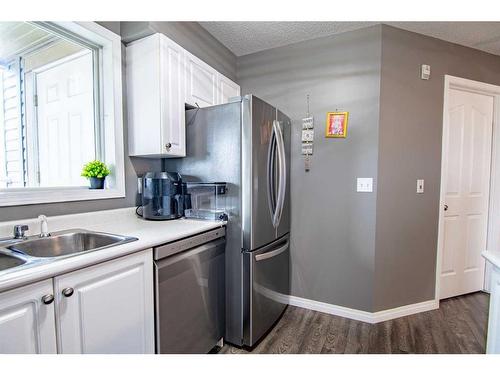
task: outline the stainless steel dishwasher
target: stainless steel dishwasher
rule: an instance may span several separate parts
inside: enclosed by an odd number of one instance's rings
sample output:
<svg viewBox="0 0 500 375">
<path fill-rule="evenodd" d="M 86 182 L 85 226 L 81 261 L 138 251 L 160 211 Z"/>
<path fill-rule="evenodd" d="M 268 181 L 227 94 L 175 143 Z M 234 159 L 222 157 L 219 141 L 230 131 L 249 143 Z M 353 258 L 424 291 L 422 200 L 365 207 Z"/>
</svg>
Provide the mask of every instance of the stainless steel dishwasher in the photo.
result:
<svg viewBox="0 0 500 375">
<path fill-rule="evenodd" d="M 223 338 L 225 327 L 225 228 L 219 228 L 191 237 L 154 248 L 156 352 L 161 354 L 202 353 L 207 353 Z"/>
</svg>

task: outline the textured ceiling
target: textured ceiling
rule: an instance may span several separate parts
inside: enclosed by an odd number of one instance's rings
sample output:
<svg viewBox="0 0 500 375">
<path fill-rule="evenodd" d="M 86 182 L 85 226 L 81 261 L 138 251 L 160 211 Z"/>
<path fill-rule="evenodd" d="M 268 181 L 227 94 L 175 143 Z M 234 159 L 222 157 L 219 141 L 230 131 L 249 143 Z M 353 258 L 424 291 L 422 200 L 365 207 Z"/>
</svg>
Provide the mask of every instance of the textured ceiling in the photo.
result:
<svg viewBox="0 0 500 375">
<path fill-rule="evenodd" d="M 199 22 L 203 27 L 236 55 L 240 56 L 264 50 L 324 36 L 332 35 L 378 24 L 374 22 Z M 390 25 L 477 49 L 500 55 L 500 22 L 384 22 Z"/>
<path fill-rule="evenodd" d="M 310 39 L 336 34 L 369 26 L 376 23 L 360 22 L 200 22 L 201 26 L 203 27 L 237 56 L 245 55 L 259 51 L 290 44 Z"/>
</svg>

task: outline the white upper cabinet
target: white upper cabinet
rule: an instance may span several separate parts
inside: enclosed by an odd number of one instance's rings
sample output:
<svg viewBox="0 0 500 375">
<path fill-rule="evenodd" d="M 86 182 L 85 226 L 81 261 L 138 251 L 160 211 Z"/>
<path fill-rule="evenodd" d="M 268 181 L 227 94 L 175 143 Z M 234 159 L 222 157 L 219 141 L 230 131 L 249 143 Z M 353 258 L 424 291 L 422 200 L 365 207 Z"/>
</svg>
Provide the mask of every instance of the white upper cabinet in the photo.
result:
<svg viewBox="0 0 500 375">
<path fill-rule="evenodd" d="M 228 103 L 230 98 L 240 96 L 240 86 L 231 80 L 224 76 L 218 73 L 218 104 L 223 104 Z"/>
<path fill-rule="evenodd" d="M 228 102 L 229 98 L 240 95 L 240 87 L 222 74 L 163 35 L 158 33 L 131 43 L 126 48 L 129 142 L 129 154 L 133 156 L 154 157 L 186 157 L 185 120 L 185 106 L 204 107 Z"/>
<path fill-rule="evenodd" d="M 55 278 L 54 287 L 56 294 L 56 313 L 59 337 L 59 349 L 61 354 L 72 353 L 80 354 L 87 353 L 105 353 L 154 354 L 153 267 L 152 252 L 151 249 L 73 272 Z"/>
<path fill-rule="evenodd" d="M 166 154 L 172 156 L 186 156 L 185 139 L 185 104 L 183 99 L 184 95 L 184 76 L 185 72 L 184 63 L 184 56 L 182 48 L 164 36 L 161 40 L 160 60 L 162 65 L 160 68 L 161 76 L 161 97 L 165 99 L 160 103 L 162 116 L 162 134 L 163 136 L 162 145 Z"/>
<path fill-rule="evenodd" d="M 52 280 L 50 279 L 2 293 L 0 293 L 0 354 L 53 354 L 57 353 L 55 324 Z"/>
<path fill-rule="evenodd" d="M 126 49 L 129 141 L 129 155 L 134 156 L 167 157 L 180 157 L 185 156 L 184 73 L 184 52 L 182 48 L 161 34 L 155 34 L 130 44 Z"/>
<path fill-rule="evenodd" d="M 218 80 L 217 78 L 218 74 L 216 70 L 195 56 L 187 52 L 186 53 L 186 103 L 195 107 L 205 107 L 217 104 L 217 96 L 218 92 L 217 87 Z"/>
</svg>

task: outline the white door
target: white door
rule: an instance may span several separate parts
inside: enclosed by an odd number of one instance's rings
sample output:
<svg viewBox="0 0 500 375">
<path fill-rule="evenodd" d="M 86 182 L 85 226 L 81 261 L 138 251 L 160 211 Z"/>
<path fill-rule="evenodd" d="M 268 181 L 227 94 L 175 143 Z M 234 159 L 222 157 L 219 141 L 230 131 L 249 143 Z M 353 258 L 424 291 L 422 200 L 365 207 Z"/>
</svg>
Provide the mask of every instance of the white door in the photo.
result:
<svg viewBox="0 0 500 375">
<path fill-rule="evenodd" d="M 59 349 L 61 353 L 154 353 L 153 270 L 152 249 L 56 277 L 54 286 L 57 301 L 56 322 L 58 327 Z"/>
<path fill-rule="evenodd" d="M 493 97 L 454 89 L 449 89 L 448 123 L 444 130 L 444 191 L 444 219 L 442 232 L 443 240 L 440 282 L 440 299 L 482 290 L 484 282 L 485 262 L 480 253 L 486 249 L 491 157 L 493 106 Z"/>
<path fill-rule="evenodd" d="M 230 98 L 240 96 L 240 86 L 226 77 L 218 73 L 218 104 L 223 104 L 228 103 Z"/>
<path fill-rule="evenodd" d="M 217 104 L 217 71 L 204 62 L 193 55 L 186 52 L 186 103 L 187 103 L 195 107 L 204 107 Z"/>
<path fill-rule="evenodd" d="M 53 292 L 52 280 L 50 279 L 6 292 L 0 293 L 0 354 L 16 353 L 21 354 L 57 354 L 54 311 Z M 45 303 L 41 300 L 45 296 Z"/>
<path fill-rule="evenodd" d="M 95 158 L 94 100 L 93 95 L 93 66 L 92 53 L 89 51 L 83 54 L 80 53 L 73 57 L 63 59 L 35 73 L 37 102 L 36 109 L 37 114 L 38 160 L 39 185 L 43 187 L 56 186 L 80 186 L 87 185 L 86 180 L 80 175 L 83 164 Z M 29 139 L 34 135 L 28 134 Z"/>
<path fill-rule="evenodd" d="M 184 52 L 181 47 L 162 35 L 160 52 L 161 58 L 161 73 L 162 85 L 160 86 L 162 99 L 160 104 L 162 114 L 161 121 L 162 130 L 161 128 L 163 152 L 168 155 L 177 157 L 186 155 L 185 142 L 185 85 L 184 76 L 185 72 L 184 65 Z"/>
</svg>

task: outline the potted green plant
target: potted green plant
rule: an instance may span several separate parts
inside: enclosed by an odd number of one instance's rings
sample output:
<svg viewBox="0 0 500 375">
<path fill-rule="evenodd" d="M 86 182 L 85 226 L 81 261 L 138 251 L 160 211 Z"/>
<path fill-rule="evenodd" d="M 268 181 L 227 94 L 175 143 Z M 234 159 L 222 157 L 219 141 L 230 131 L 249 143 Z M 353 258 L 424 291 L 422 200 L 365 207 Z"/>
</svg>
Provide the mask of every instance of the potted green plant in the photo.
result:
<svg viewBox="0 0 500 375">
<path fill-rule="evenodd" d="M 102 162 L 98 160 L 94 160 L 84 165 L 81 176 L 88 178 L 90 181 L 90 189 L 104 189 L 104 184 L 105 179 L 110 173 L 110 171 L 106 165 Z"/>
</svg>

